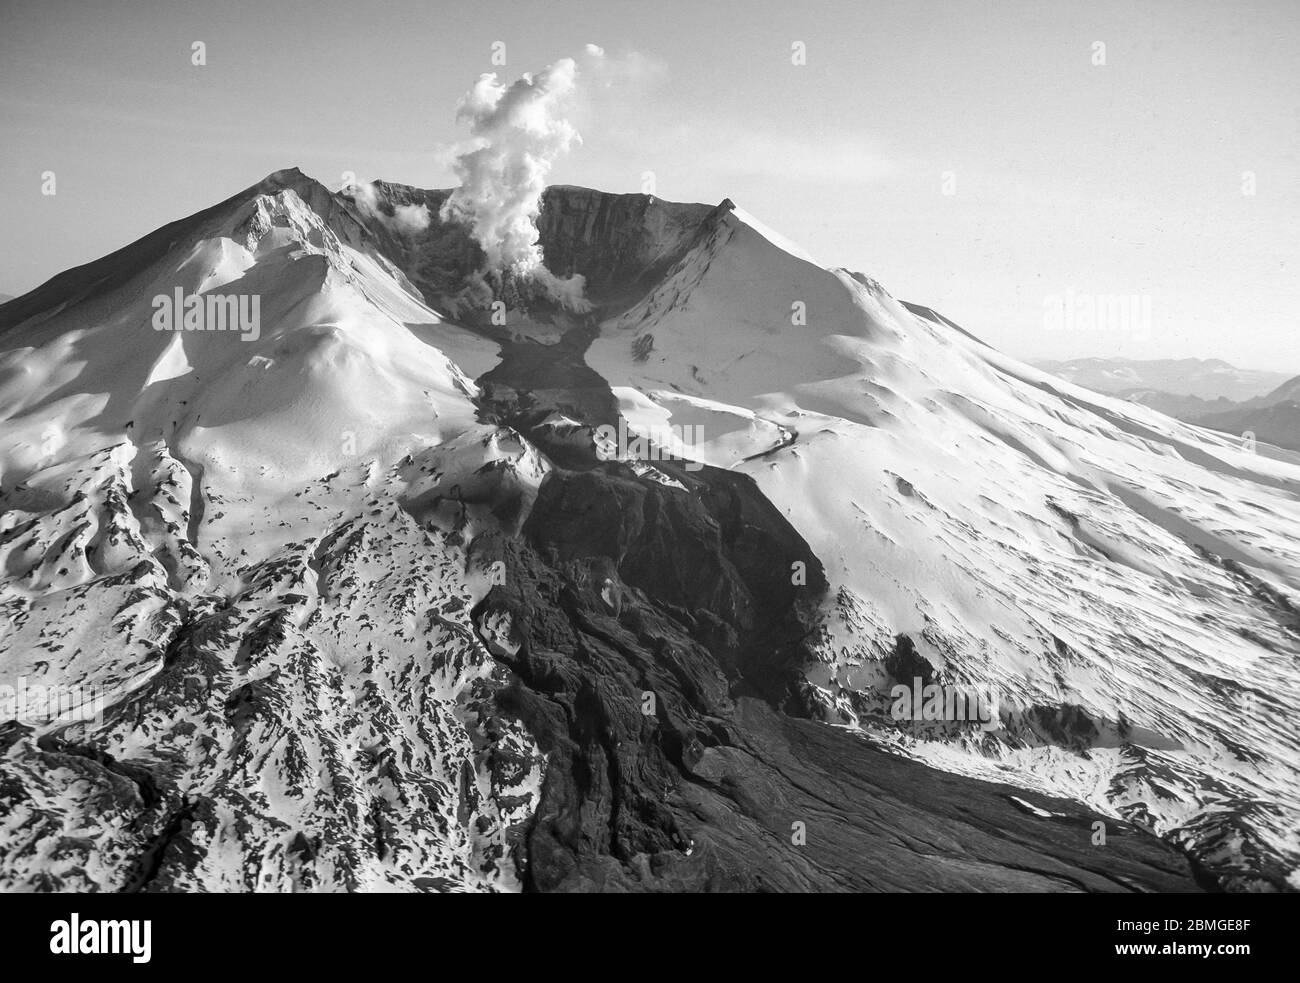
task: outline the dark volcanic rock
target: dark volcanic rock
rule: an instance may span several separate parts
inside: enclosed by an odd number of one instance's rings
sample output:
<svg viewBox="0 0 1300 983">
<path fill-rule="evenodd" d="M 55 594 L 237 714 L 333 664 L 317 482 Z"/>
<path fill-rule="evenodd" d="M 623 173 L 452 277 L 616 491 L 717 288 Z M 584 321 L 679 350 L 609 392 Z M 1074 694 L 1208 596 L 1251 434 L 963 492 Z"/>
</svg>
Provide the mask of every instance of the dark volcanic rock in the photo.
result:
<svg viewBox="0 0 1300 983">
<path fill-rule="evenodd" d="M 646 194 L 606 194 L 571 186 L 551 186 L 545 192 L 538 221 L 539 239 L 548 269 L 560 277 L 582 274 L 586 279 L 587 293 L 606 313 L 639 300 L 706 231 L 717 209 L 703 205 L 666 202 Z"/>
<path fill-rule="evenodd" d="M 618 418 L 618 403 L 605 380 L 585 363 L 584 351 L 594 336 L 594 330 L 571 329 L 554 345 L 541 345 L 531 342 L 501 341 L 501 362 L 477 380 L 481 395 L 478 402 L 487 421 L 504 423 L 526 430 L 532 429 L 551 413 L 557 411 L 583 420 L 614 424 Z M 537 444 L 546 445 L 545 436 L 535 432 L 530 435 Z M 561 448 L 544 446 L 549 453 L 565 456 Z"/>
<path fill-rule="evenodd" d="M 639 300 L 710 227 L 710 219 L 724 208 L 667 202 L 645 194 L 612 195 L 567 185 L 546 188 L 537 222 L 539 241 L 547 268 L 562 279 L 580 273 L 586 280 L 586 295 L 605 317 Z M 430 219 L 427 227 L 418 231 L 395 231 L 382 220 L 370 223 L 369 230 L 386 256 L 396 263 L 435 309 L 444 310 L 472 274 L 483 269 L 486 258 L 466 225 L 440 216 L 451 190 L 423 189 L 378 180 L 372 184 L 377 210 L 389 219 L 403 206 L 425 206 Z M 460 317 L 473 319 L 473 312 L 460 310 Z M 342 196 L 355 201 L 349 192 Z"/>
<path fill-rule="evenodd" d="M 859 736 L 807 719 L 801 674 L 811 606 L 826 587 L 820 565 L 807 546 L 747 477 L 724 471 L 671 472 L 686 491 L 635 476 L 619 465 L 556 473 L 546 479 L 520 541 L 491 540 L 509 574 L 474 611 L 475 624 L 517 678 L 500 702 L 528 726 L 550 758 L 545 784 L 520 863 L 533 890 L 872 890 L 1179 891 L 1197 888 L 1187 861 L 1155 836 L 1069 803 L 952 775 L 876 749 Z M 791 584 L 791 563 L 807 563 L 808 587 Z M 1105 845 L 1094 845 L 1096 821 L 1106 824 Z"/>
</svg>

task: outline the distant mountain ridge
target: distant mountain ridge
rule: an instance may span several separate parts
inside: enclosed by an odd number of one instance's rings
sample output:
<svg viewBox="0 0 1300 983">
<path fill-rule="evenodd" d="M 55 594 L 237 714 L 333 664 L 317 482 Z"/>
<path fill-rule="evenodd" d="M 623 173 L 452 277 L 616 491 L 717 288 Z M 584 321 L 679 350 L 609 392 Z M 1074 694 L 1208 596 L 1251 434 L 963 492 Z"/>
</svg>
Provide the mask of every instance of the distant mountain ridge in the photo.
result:
<svg viewBox="0 0 1300 983">
<path fill-rule="evenodd" d="M 1183 421 L 1292 451 L 1300 451 L 1300 375 L 1238 368 L 1220 359 L 1131 360 L 1115 358 L 1087 358 L 1067 361 L 1036 362 L 1037 367 L 1083 387 L 1146 405 Z"/>
<path fill-rule="evenodd" d="M 1151 390 L 1181 396 L 1192 396 L 1209 401 L 1221 398 L 1236 402 L 1266 395 L 1292 378 L 1293 373 L 1239 368 L 1223 360 L 1190 358 L 1145 360 L 1116 358 L 1081 358 L 1062 361 L 1047 360 L 1033 363 L 1037 367 L 1083 387 L 1107 394 L 1124 395 L 1137 390 Z"/>
<path fill-rule="evenodd" d="M 1240 435 L 1290 450 L 1300 451 L 1300 375 L 1287 381 L 1266 395 L 1223 410 L 1205 412 L 1191 417 L 1191 422 L 1217 430 Z"/>
</svg>

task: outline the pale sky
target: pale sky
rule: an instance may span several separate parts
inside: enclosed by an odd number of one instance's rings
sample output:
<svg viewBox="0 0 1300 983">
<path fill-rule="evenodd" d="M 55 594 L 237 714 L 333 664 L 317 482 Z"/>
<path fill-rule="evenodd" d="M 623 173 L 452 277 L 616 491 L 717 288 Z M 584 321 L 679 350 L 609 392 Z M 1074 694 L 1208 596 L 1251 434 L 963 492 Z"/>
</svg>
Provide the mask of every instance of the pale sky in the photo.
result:
<svg viewBox="0 0 1300 983">
<path fill-rule="evenodd" d="M 465 134 L 454 122 L 455 105 L 482 71 L 513 78 L 598 43 L 617 69 L 581 82 L 572 117 L 584 140 L 555 169 L 553 180 L 619 192 L 639 191 L 649 170 L 660 198 L 714 203 L 728 196 L 822 262 L 865 272 L 901 298 L 930 306 L 1017 357 L 1220 357 L 1242 366 L 1300 373 L 1300 2 L 1118 0 L 889 0 L 578 2 L 259 0 L 196 4 L 0 0 L 0 178 L 11 191 L 0 226 L 0 293 L 17 294 L 254 183 L 271 171 L 294 165 L 336 189 L 344 171 L 427 187 L 452 185 L 446 149 Z M 1150 298 L 1151 330 L 1047 330 L 1045 308 L 1065 295 Z M 206 66 L 190 64 L 194 41 L 206 44 Z M 56 173 L 56 195 L 41 194 L 45 171 Z M 490 63 L 497 41 L 505 43 L 506 66 Z M 795 41 L 806 47 L 806 65 L 791 64 Z"/>
</svg>

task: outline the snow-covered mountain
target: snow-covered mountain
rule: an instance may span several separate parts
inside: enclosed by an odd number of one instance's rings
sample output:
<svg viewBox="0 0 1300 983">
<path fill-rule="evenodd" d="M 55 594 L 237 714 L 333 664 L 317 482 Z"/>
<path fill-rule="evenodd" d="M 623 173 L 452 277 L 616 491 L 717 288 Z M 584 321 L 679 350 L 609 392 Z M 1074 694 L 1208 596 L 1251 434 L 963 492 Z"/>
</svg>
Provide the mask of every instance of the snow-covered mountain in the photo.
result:
<svg viewBox="0 0 1300 983">
<path fill-rule="evenodd" d="M 478 248 L 463 228 L 438 217 L 448 193 L 377 182 L 362 195 L 333 193 L 295 170 L 285 172 L 0 307 L 0 628 L 0 680 L 101 694 L 102 720 L 0 722 L 0 881 L 6 889 L 516 890 L 597 889 L 1161 890 L 1294 888 L 1300 849 L 1300 613 L 1300 468 L 1133 404 L 1087 391 L 1001 355 L 929 309 L 900 303 L 866 275 L 826 268 L 743 210 L 554 186 L 537 222 L 548 269 L 585 277 L 588 312 L 506 281 L 482 304 Z M 162 297 L 258 298 L 257 330 L 157 330 Z M 892 687 L 916 681 L 987 699 L 987 720 L 901 719 Z"/>
</svg>

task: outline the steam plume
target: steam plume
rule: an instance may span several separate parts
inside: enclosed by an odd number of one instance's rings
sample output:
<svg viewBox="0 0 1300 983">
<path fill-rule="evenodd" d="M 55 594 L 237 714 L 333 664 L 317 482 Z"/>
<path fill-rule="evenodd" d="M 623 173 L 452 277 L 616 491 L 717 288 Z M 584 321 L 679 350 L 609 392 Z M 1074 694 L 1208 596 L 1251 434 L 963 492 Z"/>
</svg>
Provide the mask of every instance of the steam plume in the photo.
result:
<svg viewBox="0 0 1300 983">
<path fill-rule="evenodd" d="M 536 225 L 543 193 L 554 160 L 582 140 L 563 114 L 565 99 L 574 89 L 577 72 L 574 59 L 563 58 L 538 73 L 526 73 L 508 87 L 499 82 L 495 73 L 483 74 L 458 107 L 457 119 L 470 123 L 471 145 L 457 157 L 453 166 L 461 183 L 439 211 L 441 220 L 453 219 L 468 224 L 487 258 L 487 272 L 528 279 L 542 286 L 550 296 L 574 310 L 587 310 L 590 306 L 583 297 L 585 282 L 581 275 L 561 280 L 545 268 Z"/>
<path fill-rule="evenodd" d="M 351 195 L 354 202 L 364 215 L 380 221 L 392 231 L 406 235 L 414 235 L 426 229 L 430 223 L 431 219 L 428 207 L 424 204 L 414 204 L 400 205 L 393 207 L 391 216 L 380 205 L 379 197 L 372 182 L 361 182 L 348 185 L 341 189 Z"/>
</svg>

